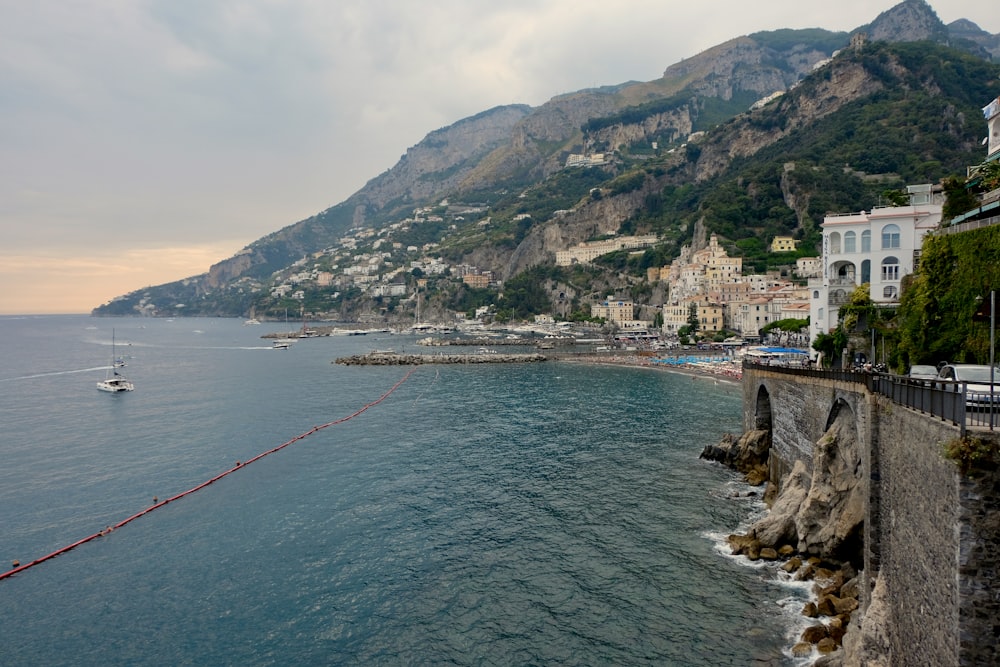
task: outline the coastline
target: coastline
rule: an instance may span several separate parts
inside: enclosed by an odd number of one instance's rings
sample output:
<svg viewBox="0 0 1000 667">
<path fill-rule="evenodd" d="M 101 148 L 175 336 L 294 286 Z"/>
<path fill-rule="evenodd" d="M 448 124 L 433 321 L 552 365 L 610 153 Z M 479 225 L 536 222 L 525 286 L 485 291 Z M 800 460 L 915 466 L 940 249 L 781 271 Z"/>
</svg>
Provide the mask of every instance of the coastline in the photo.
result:
<svg viewBox="0 0 1000 667">
<path fill-rule="evenodd" d="M 554 360 L 564 362 L 644 368 L 689 376 L 692 380 L 711 379 L 736 385 L 742 384 L 742 367 L 732 360 L 716 361 L 707 361 L 713 357 L 697 358 L 700 360 L 694 361 L 695 357 L 655 357 L 636 354 L 602 356 L 592 355 L 557 356 Z"/>
</svg>

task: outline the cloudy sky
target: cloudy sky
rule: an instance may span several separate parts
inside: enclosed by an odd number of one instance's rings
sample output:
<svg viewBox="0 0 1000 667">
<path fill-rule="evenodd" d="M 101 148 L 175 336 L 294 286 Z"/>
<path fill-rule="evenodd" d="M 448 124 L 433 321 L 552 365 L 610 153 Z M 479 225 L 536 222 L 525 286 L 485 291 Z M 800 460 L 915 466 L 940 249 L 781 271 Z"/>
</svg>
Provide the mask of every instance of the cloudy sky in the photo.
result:
<svg viewBox="0 0 1000 667">
<path fill-rule="evenodd" d="M 800 0 L 791 14 L 785 0 L 718 0 L 710 4 L 660 0 L 337 0 L 0 0 L 0 313 L 81 313 L 129 291 L 198 274 L 260 237 L 342 201 L 433 130 L 492 107 L 512 103 L 541 104 L 555 95 L 592 86 L 658 78 L 670 64 L 734 37 L 762 30 L 817 27 L 846 31 L 871 21 L 895 0 Z M 931 1 L 944 23 L 967 17 L 994 34 L 1000 32 L 1000 14 L 981 0 Z"/>
</svg>

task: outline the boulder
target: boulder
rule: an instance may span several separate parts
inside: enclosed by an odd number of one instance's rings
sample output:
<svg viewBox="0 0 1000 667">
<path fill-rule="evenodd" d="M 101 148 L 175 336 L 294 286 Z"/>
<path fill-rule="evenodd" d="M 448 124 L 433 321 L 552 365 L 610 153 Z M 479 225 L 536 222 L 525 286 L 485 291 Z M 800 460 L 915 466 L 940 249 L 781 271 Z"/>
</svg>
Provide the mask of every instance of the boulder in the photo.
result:
<svg viewBox="0 0 1000 667">
<path fill-rule="evenodd" d="M 802 615 L 808 618 L 817 618 L 819 614 L 816 603 L 812 601 L 808 601 L 804 606 L 802 611 Z"/>
<path fill-rule="evenodd" d="M 826 626 L 822 624 L 815 624 L 804 629 L 801 636 L 801 640 L 810 644 L 816 644 L 823 639 L 828 637 L 828 630 Z"/>
<path fill-rule="evenodd" d="M 784 563 L 780 568 L 786 572 L 791 573 L 797 571 L 801 567 L 802 563 L 801 559 L 797 557 L 793 557 Z"/>
<path fill-rule="evenodd" d="M 798 642 L 792 647 L 791 652 L 793 657 L 800 658 L 808 657 L 812 652 L 813 648 L 812 644 L 805 642 Z"/>
<path fill-rule="evenodd" d="M 768 515 L 754 524 L 749 533 L 755 536 L 763 546 L 775 548 L 785 544 L 802 542 L 796 528 L 796 517 L 807 495 L 810 482 L 810 476 L 803 461 L 796 461 L 792 469 L 782 481 L 781 489 Z"/>
<path fill-rule="evenodd" d="M 817 609 L 819 614 L 823 616 L 836 616 L 838 612 L 836 606 L 840 599 L 835 596 L 831 595 L 825 595 L 817 601 Z"/>
<path fill-rule="evenodd" d="M 763 560 L 774 561 L 778 559 L 778 552 L 773 548 L 769 547 L 765 547 L 760 550 L 760 558 Z"/>
<path fill-rule="evenodd" d="M 766 472 L 771 440 L 770 430 L 750 430 L 738 438 L 732 434 L 726 433 L 718 444 L 706 446 L 701 454 L 700 458 L 719 462 L 745 474 L 755 470 L 764 469 L 763 478 L 757 483 L 762 483 L 767 480 Z M 758 473 L 755 479 L 760 478 Z"/>
<path fill-rule="evenodd" d="M 818 642 L 816 646 L 817 650 L 822 654 L 829 654 L 837 650 L 837 644 L 832 638 L 826 637 Z"/>
</svg>

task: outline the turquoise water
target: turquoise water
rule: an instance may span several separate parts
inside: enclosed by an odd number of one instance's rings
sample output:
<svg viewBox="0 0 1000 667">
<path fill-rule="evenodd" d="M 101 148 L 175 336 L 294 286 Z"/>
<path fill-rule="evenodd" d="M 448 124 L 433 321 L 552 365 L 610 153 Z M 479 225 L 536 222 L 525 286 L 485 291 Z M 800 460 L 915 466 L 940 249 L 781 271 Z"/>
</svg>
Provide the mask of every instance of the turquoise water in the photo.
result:
<svg viewBox="0 0 1000 667">
<path fill-rule="evenodd" d="M 116 531 L 0 583 L 0 665 L 782 665 L 791 620 L 780 602 L 792 595 L 764 568 L 750 568 L 722 555 L 716 541 L 745 521 L 752 506 L 729 497 L 739 484 L 728 471 L 697 459 L 703 445 L 740 428 L 741 398 L 738 387 L 666 372 L 564 363 L 420 367 L 386 400 L 348 422 L 331 426 Z M 378 335 L 301 340 L 287 350 L 274 350 L 259 335 L 286 327 L 218 319 L 100 319 L 65 317 L 1 318 L 0 433 L 0 563 L 27 562 L 100 530 L 296 436 L 374 401 L 405 375 L 407 368 L 343 367 L 334 358 L 375 348 L 416 349 L 414 337 Z M 94 389 L 110 361 L 112 328 L 137 391 L 113 396 Z"/>
</svg>

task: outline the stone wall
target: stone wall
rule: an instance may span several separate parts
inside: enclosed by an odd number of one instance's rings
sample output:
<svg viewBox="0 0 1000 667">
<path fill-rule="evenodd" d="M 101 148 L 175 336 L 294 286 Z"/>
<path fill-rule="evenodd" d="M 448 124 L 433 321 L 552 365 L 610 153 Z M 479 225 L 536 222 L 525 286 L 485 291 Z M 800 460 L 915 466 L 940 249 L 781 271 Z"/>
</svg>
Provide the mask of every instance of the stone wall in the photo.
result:
<svg viewBox="0 0 1000 667">
<path fill-rule="evenodd" d="M 960 438 L 958 427 L 870 393 L 863 383 L 802 376 L 758 368 L 744 371 L 744 422 L 747 429 L 771 428 L 771 479 L 775 481 L 799 459 L 812 468 L 816 443 L 838 415 L 849 414 L 854 418 L 862 450 L 860 465 L 868 487 L 865 519 L 863 611 L 867 608 L 876 579 L 885 597 L 879 616 L 883 626 L 876 630 L 878 646 L 868 646 L 889 665 L 963 665 L 1000 664 L 1000 650 L 997 639 L 1000 626 L 1000 586 L 993 583 L 1000 574 L 1000 474 L 991 460 L 966 475 L 945 453 L 945 446 Z M 998 448 L 1000 439 L 999 431 L 969 433 Z"/>
<path fill-rule="evenodd" d="M 893 665 L 959 665 L 959 617 L 958 562 L 960 530 L 959 478 L 956 465 L 943 456 L 944 443 L 958 437 L 958 428 L 879 398 L 876 402 L 879 437 L 871 439 L 871 455 L 877 462 L 878 474 L 870 482 L 870 498 L 877 499 L 877 507 L 869 507 L 866 552 L 877 546 L 879 563 L 871 563 L 870 553 L 866 553 L 866 573 L 883 579 L 888 604 L 885 634 Z"/>
</svg>

